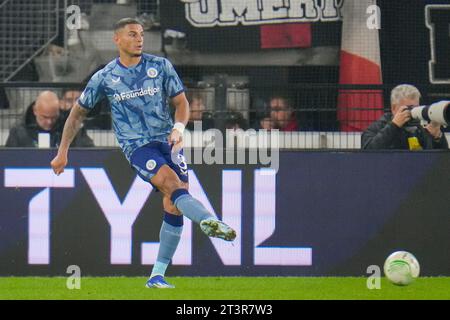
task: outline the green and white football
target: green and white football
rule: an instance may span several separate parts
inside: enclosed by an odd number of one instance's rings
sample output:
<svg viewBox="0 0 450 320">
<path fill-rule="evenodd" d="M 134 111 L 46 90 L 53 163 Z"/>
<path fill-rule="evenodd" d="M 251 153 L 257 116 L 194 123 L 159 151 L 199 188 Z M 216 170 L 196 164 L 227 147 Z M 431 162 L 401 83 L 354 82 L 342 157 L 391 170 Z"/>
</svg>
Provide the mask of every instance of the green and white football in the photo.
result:
<svg viewBox="0 0 450 320">
<path fill-rule="evenodd" d="M 420 272 L 420 266 L 418 261 L 413 254 L 405 251 L 398 251 L 391 254 L 386 260 L 384 266 L 384 271 L 385 275 L 389 281 L 396 285 L 405 286 L 410 284 L 419 276 Z"/>
</svg>

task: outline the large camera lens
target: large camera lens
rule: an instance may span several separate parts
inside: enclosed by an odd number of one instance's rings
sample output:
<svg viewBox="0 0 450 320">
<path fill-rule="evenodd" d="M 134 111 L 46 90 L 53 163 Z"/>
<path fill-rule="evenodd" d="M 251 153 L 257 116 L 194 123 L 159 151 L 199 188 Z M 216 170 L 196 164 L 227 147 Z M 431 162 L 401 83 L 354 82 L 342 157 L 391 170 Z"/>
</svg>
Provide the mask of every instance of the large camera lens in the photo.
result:
<svg viewBox="0 0 450 320">
<path fill-rule="evenodd" d="M 412 108 L 411 111 L 412 118 L 420 120 L 424 120 L 429 122 L 432 121 L 436 122 L 444 126 L 448 125 L 450 122 L 450 101 L 441 101 L 427 106 L 420 106 Z"/>
</svg>

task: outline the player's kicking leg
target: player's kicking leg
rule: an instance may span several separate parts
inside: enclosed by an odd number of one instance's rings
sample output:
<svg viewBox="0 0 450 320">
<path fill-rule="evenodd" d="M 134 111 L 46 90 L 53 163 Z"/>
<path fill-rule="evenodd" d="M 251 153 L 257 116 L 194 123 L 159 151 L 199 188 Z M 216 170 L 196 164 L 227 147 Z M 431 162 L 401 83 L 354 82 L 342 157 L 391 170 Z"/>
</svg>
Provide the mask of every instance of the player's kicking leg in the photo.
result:
<svg viewBox="0 0 450 320">
<path fill-rule="evenodd" d="M 223 239 L 227 241 L 233 241 L 236 237 L 236 232 L 229 226 L 215 217 L 205 208 L 201 202 L 191 196 L 186 188 L 184 188 L 182 183 L 176 173 L 168 166 L 164 165 L 158 170 L 157 174 L 152 177 L 151 182 L 154 185 L 167 196 L 170 196 L 170 199 L 177 209 L 185 216 L 194 222 L 200 225 L 201 230 L 207 235 L 211 237 L 215 237 Z"/>
</svg>

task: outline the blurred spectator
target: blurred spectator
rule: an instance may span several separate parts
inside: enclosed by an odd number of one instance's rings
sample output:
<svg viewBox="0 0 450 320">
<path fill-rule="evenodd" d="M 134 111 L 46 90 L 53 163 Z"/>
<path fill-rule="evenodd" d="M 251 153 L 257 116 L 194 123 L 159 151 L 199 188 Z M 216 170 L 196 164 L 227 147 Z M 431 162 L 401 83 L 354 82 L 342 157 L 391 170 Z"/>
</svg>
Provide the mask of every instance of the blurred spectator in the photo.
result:
<svg viewBox="0 0 450 320">
<path fill-rule="evenodd" d="M 269 130 L 273 129 L 277 129 L 281 131 L 298 131 L 299 127 L 298 123 L 293 107 L 292 101 L 284 95 L 274 95 L 269 99 L 270 116 L 265 117 L 260 120 L 260 125 L 261 129 L 265 129 Z"/>
<path fill-rule="evenodd" d="M 78 99 L 81 94 L 81 91 L 77 90 L 69 89 L 64 89 L 62 93 L 62 97 L 60 100 L 60 114 L 61 120 L 64 124 L 68 117 L 71 109 Z M 83 127 L 82 130 L 84 129 Z"/>
<path fill-rule="evenodd" d="M 186 96 L 189 102 L 190 115 L 188 123 L 186 126 L 187 129 L 193 131 L 194 129 L 194 122 L 198 121 L 201 122 L 202 130 L 206 130 L 214 128 L 214 121 L 213 116 L 210 112 L 206 112 L 206 107 L 204 103 L 204 99 L 202 95 L 196 92 L 187 92 Z"/>
<path fill-rule="evenodd" d="M 248 128 L 247 122 L 243 116 L 240 112 L 232 111 L 230 111 L 227 115 L 225 123 L 225 128 L 227 129 L 231 129 L 235 130 L 238 129 L 247 130 Z"/>
<path fill-rule="evenodd" d="M 64 123 L 60 117 L 60 102 L 56 94 L 51 91 L 44 91 L 40 93 L 35 102 L 30 105 L 25 112 L 24 119 L 10 130 L 8 138 L 5 145 L 7 147 L 38 147 L 38 137 L 39 133 L 46 133 L 50 134 L 50 147 L 58 147 L 61 140 Z M 85 132 L 80 131 L 73 143 L 73 147 L 94 147 L 93 141 L 89 138 Z"/>
<path fill-rule="evenodd" d="M 194 94 L 190 94 L 188 99 L 190 108 L 190 115 L 189 119 L 192 121 L 201 121 L 202 119 L 203 112 L 204 112 L 206 108 L 205 106 L 203 97 L 200 94 L 196 93 L 192 93 Z"/>
<path fill-rule="evenodd" d="M 70 110 L 77 101 L 80 96 L 82 92 L 80 90 L 68 89 L 64 89 L 62 93 L 62 97 L 60 101 L 60 110 L 63 111 L 70 111 Z"/>
</svg>

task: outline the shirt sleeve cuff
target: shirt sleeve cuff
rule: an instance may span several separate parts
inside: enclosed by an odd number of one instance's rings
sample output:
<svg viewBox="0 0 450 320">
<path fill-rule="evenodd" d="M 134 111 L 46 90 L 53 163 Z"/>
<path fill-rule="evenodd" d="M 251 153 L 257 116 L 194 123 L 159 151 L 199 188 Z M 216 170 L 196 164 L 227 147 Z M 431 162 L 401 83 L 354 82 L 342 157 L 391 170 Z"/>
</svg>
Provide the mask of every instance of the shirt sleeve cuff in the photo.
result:
<svg viewBox="0 0 450 320">
<path fill-rule="evenodd" d="M 175 93 L 171 95 L 170 94 L 170 98 L 173 98 L 177 96 L 185 91 L 184 87 L 183 89 L 182 89 Z"/>
<path fill-rule="evenodd" d="M 91 110 L 91 108 L 82 103 L 79 99 L 77 102 L 81 107 L 82 107 L 86 109 Z"/>
</svg>

